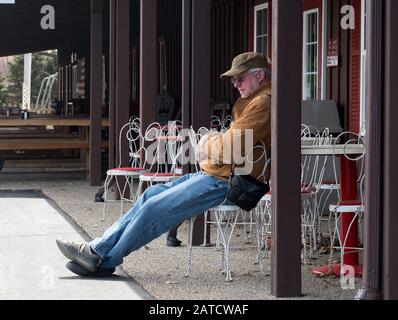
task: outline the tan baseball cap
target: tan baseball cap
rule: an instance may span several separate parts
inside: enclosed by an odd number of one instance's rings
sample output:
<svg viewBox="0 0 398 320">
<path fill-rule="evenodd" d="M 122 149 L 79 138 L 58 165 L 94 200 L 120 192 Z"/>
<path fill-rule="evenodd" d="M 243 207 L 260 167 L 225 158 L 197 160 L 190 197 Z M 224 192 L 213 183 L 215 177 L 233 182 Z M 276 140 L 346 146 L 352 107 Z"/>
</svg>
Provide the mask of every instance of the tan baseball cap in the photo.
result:
<svg viewBox="0 0 398 320">
<path fill-rule="evenodd" d="M 221 75 L 221 78 L 232 77 L 247 71 L 251 69 L 260 68 L 268 68 L 268 62 L 267 58 L 264 54 L 253 52 L 246 52 L 235 57 L 232 63 L 231 69 Z"/>
</svg>

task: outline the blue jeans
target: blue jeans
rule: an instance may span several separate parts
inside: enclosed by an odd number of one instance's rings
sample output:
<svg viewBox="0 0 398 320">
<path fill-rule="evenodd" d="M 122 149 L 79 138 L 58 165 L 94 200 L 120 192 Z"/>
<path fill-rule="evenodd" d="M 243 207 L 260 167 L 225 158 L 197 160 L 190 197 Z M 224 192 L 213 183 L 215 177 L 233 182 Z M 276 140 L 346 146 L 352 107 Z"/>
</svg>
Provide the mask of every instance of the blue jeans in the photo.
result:
<svg viewBox="0 0 398 320">
<path fill-rule="evenodd" d="M 123 258 L 133 251 L 137 250 L 185 220 L 193 217 L 207 210 L 224 202 L 226 196 L 228 184 L 226 181 L 201 173 L 195 173 L 186 175 L 168 184 L 158 184 L 147 189 L 130 210 L 105 232 L 103 236 L 94 240 L 90 244 L 92 249 L 102 258 L 101 267 L 106 268 L 112 268 L 123 263 Z"/>
</svg>

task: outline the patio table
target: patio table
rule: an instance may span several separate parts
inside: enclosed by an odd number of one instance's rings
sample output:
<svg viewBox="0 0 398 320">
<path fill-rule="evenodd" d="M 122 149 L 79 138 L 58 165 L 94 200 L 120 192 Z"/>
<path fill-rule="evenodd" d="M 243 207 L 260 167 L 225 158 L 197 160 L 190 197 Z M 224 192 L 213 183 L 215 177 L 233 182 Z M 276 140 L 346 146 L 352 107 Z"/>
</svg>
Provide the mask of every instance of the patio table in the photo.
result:
<svg viewBox="0 0 398 320">
<path fill-rule="evenodd" d="M 331 156 L 340 156 L 340 175 L 341 201 L 356 200 L 357 192 L 357 174 L 356 163 L 346 158 L 344 155 L 355 155 L 364 154 L 365 148 L 363 144 L 347 145 L 341 144 L 324 146 L 308 145 L 303 144 L 301 148 L 301 155 L 308 155 Z M 344 260 L 345 266 L 349 266 L 354 268 L 356 276 L 362 276 L 362 267 L 359 263 L 359 257 L 358 252 L 344 253 Z M 340 276 L 341 272 L 341 268 L 340 264 L 334 264 L 331 266 L 328 265 L 315 268 L 312 273 L 320 276 L 331 275 L 335 275 Z M 348 235 L 346 243 L 346 247 L 357 247 L 358 243 L 358 222 L 356 218 L 353 224 Z M 343 240 L 347 235 L 348 229 L 355 216 L 355 213 L 342 213 L 341 224 L 341 234 Z"/>
</svg>

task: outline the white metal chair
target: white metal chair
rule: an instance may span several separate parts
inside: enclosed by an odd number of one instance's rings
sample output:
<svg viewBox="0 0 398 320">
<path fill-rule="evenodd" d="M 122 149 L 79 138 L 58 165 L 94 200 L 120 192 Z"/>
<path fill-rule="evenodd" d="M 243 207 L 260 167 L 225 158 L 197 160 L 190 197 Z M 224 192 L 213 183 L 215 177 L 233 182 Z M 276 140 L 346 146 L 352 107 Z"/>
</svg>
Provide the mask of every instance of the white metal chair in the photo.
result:
<svg viewBox="0 0 398 320">
<path fill-rule="evenodd" d="M 316 155 L 302 157 L 301 184 L 302 216 L 302 234 L 303 256 L 303 262 L 308 263 L 310 258 L 314 258 L 314 253 L 317 249 L 320 239 L 320 206 L 319 195 L 324 188 L 323 179 L 328 158 L 327 156 L 323 157 Z M 324 146 L 331 145 L 333 140 L 328 129 L 327 129 L 322 132 L 315 131 L 315 136 L 313 136 L 312 142 L 314 146 Z M 305 132 L 301 139 L 306 136 Z"/>
<path fill-rule="evenodd" d="M 110 187 L 115 181 L 117 191 L 120 195 L 120 213 L 123 214 L 124 210 L 124 203 L 127 202 L 134 203 L 137 197 L 137 195 L 134 189 L 134 177 L 137 177 L 146 172 L 146 168 L 140 167 L 141 154 L 145 154 L 142 144 L 142 136 L 140 132 L 140 123 L 139 118 L 133 116 L 121 129 L 119 133 L 119 144 L 118 148 L 119 156 L 119 163 L 118 167 L 108 170 L 104 185 L 104 200 L 102 221 L 105 219 L 107 204 L 116 200 L 109 200 L 108 195 Z M 130 167 L 121 167 L 121 151 L 123 138 L 127 139 L 129 147 L 129 161 L 131 165 Z M 128 190 L 129 195 L 127 198 L 125 195 Z M 123 183 L 118 180 L 122 179 Z"/>
<path fill-rule="evenodd" d="M 148 171 L 139 175 L 139 181 L 138 192 L 140 193 L 145 183 L 148 187 L 156 183 L 168 183 L 182 176 L 181 161 L 181 152 L 184 139 L 182 135 L 182 128 L 181 121 L 171 121 L 168 125 L 162 126 L 156 122 L 151 124 L 146 131 L 144 138 L 144 144 L 150 142 L 151 146 L 147 148 L 147 160 L 150 167 Z M 148 159 L 150 155 L 152 158 Z"/>
<path fill-rule="evenodd" d="M 205 222 L 204 241 L 203 246 L 206 246 L 206 239 L 207 227 L 215 224 L 217 228 L 216 248 L 220 245 L 221 253 L 221 258 L 220 263 L 221 271 L 225 276 L 225 281 L 232 281 L 232 276 L 230 264 L 230 258 L 229 254 L 232 237 L 234 231 L 237 226 L 242 226 L 245 228 L 246 242 L 251 242 L 252 226 L 256 225 L 254 218 L 254 211 L 247 212 L 239 208 L 238 206 L 228 203 L 227 198 L 225 201 L 220 205 L 210 209 L 205 213 Z M 264 158 L 265 165 L 258 179 L 265 179 L 265 174 L 269 161 L 264 143 L 260 146 L 256 146 L 246 156 L 246 160 L 251 161 L 253 164 L 262 161 Z M 189 223 L 188 256 L 186 276 L 189 276 L 192 262 L 192 239 L 193 225 L 196 217 L 193 217 Z M 257 149 L 261 149 L 261 153 L 257 160 L 252 160 L 254 156 L 249 156 Z M 211 215 L 215 219 L 210 219 Z"/>
<path fill-rule="evenodd" d="M 314 257 L 314 252 L 317 248 L 319 228 L 318 224 L 319 206 L 318 195 L 321 189 L 323 176 L 324 175 L 327 158 L 322 159 L 318 156 L 307 156 L 302 157 L 301 168 L 301 200 L 302 204 L 301 219 L 301 235 L 303 250 L 302 257 L 304 263 L 309 263 L 309 258 Z M 264 196 L 256 210 L 258 249 L 258 262 L 262 273 L 264 273 L 263 263 L 265 258 L 270 256 L 272 242 L 271 237 L 272 211 L 272 190 Z M 316 129 L 302 124 L 301 138 L 302 144 L 313 145 L 326 145 L 331 143 L 332 139 L 327 129 L 321 133 Z"/>
<path fill-rule="evenodd" d="M 256 219 L 256 229 L 257 251 L 257 258 L 256 263 L 260 266 L 260 270 L 262 274 L 270 275 L 264 271 L 264 263 L 265 259 L 270 257 L 272 242 L 271 237 L 272 215 L 272 191 L 270 190 L 260 201 L 258 205 L 254 210 L 254 212 Z M 269 182 L 271 187 L 271 180 L 270 182 Z"/>
<path fill-rule="evenodd" d="M 341 270 L 344 270 L 344 255 L 354 252 L 362 251 L 364 247 L 360 244 L 363 237 L 362 224 L 363 214 L 365 209 L 364 198 L 364 191 L 365 174 L 364 163 L 366 146 L 364 138 L 358 134 L 351 132 L 342 132 L 336 139 L 335 145 L 341 141 L 344 143 L 344 151 L 349 145 L 356 144 L 360 144 L 364 146 L 363 152 L 355 155 L 351 155 L 345 152 L 342 156 L 351 161 L 354 161 L 359 172 L 357 182 L 358 187 L 359 185 L 359 195 L 358 200 L 344 201 L 339 190 L 338 195 L 338 203 L 329 206 L 329 230 L 331 237 L 329 262 L 329 266 L 331 266 L 333 262 L 334 250 L 340 250 L 340 258 Z M 354 223 L 359 223 L 359 247 L 347 247 L 347 240 Z M 344 236 L 341 232 L 341 219 L 343 213 L 352 213 L 353 216 Z M 337 184 L 338 177 L 336 161 L 337 155 L 333 155 L 333 167 L 335 178 Z M 338 245 L 334 244 L 337 239 Z"/>
</svg>

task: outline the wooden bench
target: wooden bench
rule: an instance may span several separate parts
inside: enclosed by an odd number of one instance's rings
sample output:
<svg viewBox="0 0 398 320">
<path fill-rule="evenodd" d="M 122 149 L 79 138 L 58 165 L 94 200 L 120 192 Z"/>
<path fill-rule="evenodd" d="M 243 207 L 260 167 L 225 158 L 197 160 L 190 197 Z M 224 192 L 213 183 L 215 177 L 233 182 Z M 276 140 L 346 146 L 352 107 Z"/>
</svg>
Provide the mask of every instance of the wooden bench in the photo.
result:
<svg viewBox="0 0 398 320">
<path fill-rule="evenodd" d="M 75 160 L 79 162 L 79 167 L 83 167 L 90 171 L 90 149 L 89 134 L 91 123 L 90 119 L 86 117 L 54 117 L 50 116 L 45 118 L 35 117 L 28 119 L 20 119 L 13 117 L 8 118 L 0 117 L 0 152 L 13 154 L 8 157 L 13 160 L 6 161 L 7 167 L 11 168 L 14 160 L 14 153 L 19 153 L 15 157 L 22 161 L 26 160 L 25 169 L 30 167 L 34 170 L 38 169 L 35 163 L 30 161 L 45 161 L 41 165 L 41 169 L 45 169 L 46 165 L 46 152 L 33 152 L 35 151 L 47 150 L 49 156 L 47 160 L 53 171 L 53 154 L 59 156 L 59 149 L 63 161 Z M 109 119 L 102 119 L 101 128 L 109 127 Z M 105 149 L 109 148 L 108 141 L 102 141 L 101 148 Z M 61 169 L 65 169 L 64 161 L 57 164 Z M 26 150 L 26 155 L 22 160 L 19 154 L 24 154 Z M 40 159 L 38 158 L 36 153 L 40 153 Z M 96 159 L 96 161 L 101 161 L 101 159 Z M 56 152 L 49 151 L 56 150 Z"/>
<path fill-rule="evenodd" d="M 7 139 L 0 139 L 0 150 L 40 150 L 69 149 L 67 150 L 76 149 L 89 149 L 89 141 L 78 138 L 42 138 L 26 139 L 11 138 Z M 102 141 L 102 148 L 107 149 L 109 146 L 107 141 Z"/>
</svg>

